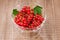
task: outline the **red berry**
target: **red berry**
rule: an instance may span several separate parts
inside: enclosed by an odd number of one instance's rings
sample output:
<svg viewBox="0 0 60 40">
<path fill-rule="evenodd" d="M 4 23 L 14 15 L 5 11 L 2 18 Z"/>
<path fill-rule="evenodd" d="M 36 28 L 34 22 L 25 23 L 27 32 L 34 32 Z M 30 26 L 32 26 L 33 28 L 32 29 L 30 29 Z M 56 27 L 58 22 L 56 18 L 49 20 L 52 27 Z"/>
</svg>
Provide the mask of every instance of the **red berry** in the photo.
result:
<svg viewBox="0 0 60 40">
<path fill-rule="evenodd" d="M 27 22 L 28 21 L 24 21 L 22 22 L 26 24 Z"/>
<path fill-rule="evenodd" d="M 37 19 L 42 22 L 44 19 L 41 15 L 39 18 L 41 19 Z"/>
<path fill-rule="evenodd" d="M 21 22 L 19 22 L 18 25 L 23 26 L 23 23 Z"/>
<path fill-rule="evenodd" d="M 16 19 L 15 17 L 15 21 L 16 23 L 20 22 L 20 19 L 18 18 Z"/>
<path fill-rule="evenodd" d="M 23 24 L 23 26 L 28 26 L 25 24 Z"/>
<path fill-rule="evenodd" d="M 40 15 L 36 14 L 36 17 L 40 17 Z"/>
<path fill-rule="evenodd" d="M 41 24 L 41 23 L 42 22 L 38 21 L 36 22 L 37 26 Z"/>
<path fill-rule="evenodd" d="M 26 27 L 29 25 L 25 23 L 24 22 L 23 26 Z"/>
<path fill-rule="evenodd" d="M 22 21 L 26 21 L 26 17 L 25 19 L 23 16 Z"/>
<path fill-rule="evenodd" d="M 31 17 L 27 19 L 30 21 L 33 19 Z"/>
<path fill-rule="evenodd" d="M 30 11 L 28 11 L 27 14 L 30 14 Z"/>
<path fill-rule="evenodd" d="M 33 27 L 34 26 L 36 25 L 36 21 L 34 19 L 32 22 Z"/>
<path fill-rule="evenodd" d="M 22 8 L 21 12 L 26 12 L 26 8 L 28 7 L 23 7 L 25 8 Z"/>
<path fill-rule="evenodd" d="M 28 15 L 29 14 L 31 13 L 30 7 L 27 7 L 26 11 Z"/>
<path fill-rule="evenodd" d="M 27 14 L 29 14 L 31 13 L 30 9 L 27 9 L 26 13 L 27 11 Z"/>
<path fill-rule="evenodd" d="M 40 21 L 42 22 L 44 19 L 45 18 L 41 18 Z"/>
<path fill-rule="evenodd" d="M 39 20 L 40 20 L 40 18 L 36 18 Z"/>
<path fill-rule="evenodd" d="M 33 21 L 32 23 L 34 24 L 36 22 Z"/>
<path fill-rule="evenodd" d="M 33 29 L 35 27 L 32 25 L 28 27 L 30 28 L 28 29 Z"/>
<path fill-rule="evenodd" d="M 25 12 L 27 10 L 23 9 L 22 8 L 22 12 Z"/>
</svg>

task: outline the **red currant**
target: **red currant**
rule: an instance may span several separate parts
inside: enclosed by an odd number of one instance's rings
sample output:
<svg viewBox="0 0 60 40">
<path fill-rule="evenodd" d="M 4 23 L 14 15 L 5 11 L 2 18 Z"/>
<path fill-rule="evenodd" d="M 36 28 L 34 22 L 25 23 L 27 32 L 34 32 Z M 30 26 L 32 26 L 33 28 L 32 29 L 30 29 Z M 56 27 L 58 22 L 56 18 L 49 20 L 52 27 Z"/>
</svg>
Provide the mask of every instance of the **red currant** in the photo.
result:
<svg viewBox="0 0 60 40">
<path fill-rule="evenodd" d="M 28 27 L 31 29 L 33 29 L 35 27 L 32 25 Z"/>
<path fill-rule="evenodd" d="M 24 12 L 27 10 L 23 9 L 20 11 Z"/>
<path fill-rule="evenodd" d="M 23 23 L 21 22 L 18 23 L 19 26 L 23 26 Z"/>
<path fill-rule="evenodd" d="M 27 9 L 27 14 L 30 14 L 31 13 L 30 9 Z"/>
<path fill-rule="evenodd" d="M 24 22 L 23 26 L 26 27 L 29 25 L 25 23 Z"/>
<path fill-rule="evenodd" d="M 22 18 L 22 21 L 26 21 L 26 18 Z"/>
</svg>

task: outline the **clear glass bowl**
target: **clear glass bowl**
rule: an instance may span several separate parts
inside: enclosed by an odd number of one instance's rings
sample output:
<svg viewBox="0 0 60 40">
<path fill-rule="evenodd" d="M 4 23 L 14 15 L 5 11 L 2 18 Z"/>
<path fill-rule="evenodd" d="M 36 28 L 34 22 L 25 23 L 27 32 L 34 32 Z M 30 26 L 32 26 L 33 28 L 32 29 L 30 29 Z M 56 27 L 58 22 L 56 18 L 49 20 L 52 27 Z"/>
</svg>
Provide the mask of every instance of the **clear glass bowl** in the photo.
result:
<svg viewBox="0 0 60 40">
<path fill-rule="evenodd" d="M 29 7 L 33 8 L 38 5 L 39 6 L 43 7 L 39 4 L 39 3 L 35 1 L 30 0 L 28 1 L 23 1 L 25 2 L 21 1 L 18 1 L 16 7 L 12 9 L 16 9 L 21 10 L 23 6 L 31 6 Z M 21 32 L 25 32 L 26 31 L 31 32 L 35 32 L 39 30 L 43 27 L 46 20 L 46 14 L 45 13 L 42 13 L 42 15 L 44 18 L 44 20 L 41 25 L 39 25 L 36 29 L 32 30 L 23 30 L 23 29 L 18 26 L 20 25 L 18 25 L 14 22 L 14 18 L 12 13 L 11 12 L 11 17 L 12 21 L 16 28 L 17 26 L 18 30 L 19 28 Z M 41 11 L 43 12 L 43 10 Z"/>
</svg>

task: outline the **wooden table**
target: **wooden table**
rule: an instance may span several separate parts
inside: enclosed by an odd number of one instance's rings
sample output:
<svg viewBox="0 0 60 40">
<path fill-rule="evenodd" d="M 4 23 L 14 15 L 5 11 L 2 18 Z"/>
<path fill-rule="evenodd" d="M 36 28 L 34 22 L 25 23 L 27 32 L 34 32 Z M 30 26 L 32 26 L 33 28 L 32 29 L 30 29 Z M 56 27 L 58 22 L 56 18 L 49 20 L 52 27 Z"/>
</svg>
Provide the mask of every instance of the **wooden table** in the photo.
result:
<svg viewBox="0 0 60 40">
<path fill-rule="evenodd" d="M 36 35 L 39 37 L 32 37 L 37 34 L 32 33 L 31 32 L 32 36 L 28 34 L 30 33 L 26 33 L 26 34 L 20 32 L 18 28 L 16 28 L 14 24 L 12 22 L 10 16 L 11 18 L 11 13 L 12 9 L 16 6 L 16 0 L 0 0 L 0 40 L 60 40 L 60 0 L 37 0 L 38 2 L 38 4 L 39 2 L 41 6 L 42 5 L 44 9 L 44 13 L 46 13 L 47 17 L 46 23 L 45 23 L 44 27 L 40 30 L 39 35 Z M 23 34 L 24 34 L 24 35 L 23 36 Z"/>
</svg>

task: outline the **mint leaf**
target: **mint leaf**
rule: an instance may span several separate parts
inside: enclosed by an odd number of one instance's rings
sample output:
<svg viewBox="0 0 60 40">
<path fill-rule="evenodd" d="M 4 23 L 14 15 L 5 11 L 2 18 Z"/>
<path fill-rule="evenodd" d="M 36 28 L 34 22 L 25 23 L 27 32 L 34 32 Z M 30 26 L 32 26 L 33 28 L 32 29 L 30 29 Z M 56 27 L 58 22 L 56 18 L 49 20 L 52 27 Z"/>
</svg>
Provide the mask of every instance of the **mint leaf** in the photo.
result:
<svg viewBox="0 0 60 40">
<path fill-rule="evenodd" d="M 18 10 L 17 9 L 13 9 L 13 15 L 16 16 L 18 14 Z"/>
<path fill-rule="evenodd" d="M 42 12 L 42 7 L 38 6 L 37 5 L 34 9 L 34 14 L 41 14 Z"/>
<path fill-rule="evenodd" d="M 34 14 L 38 13 L 36 12 L 38 11 L 34 9 Z"/>
</svg>

